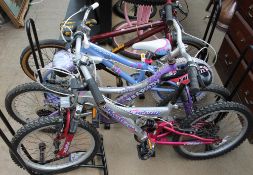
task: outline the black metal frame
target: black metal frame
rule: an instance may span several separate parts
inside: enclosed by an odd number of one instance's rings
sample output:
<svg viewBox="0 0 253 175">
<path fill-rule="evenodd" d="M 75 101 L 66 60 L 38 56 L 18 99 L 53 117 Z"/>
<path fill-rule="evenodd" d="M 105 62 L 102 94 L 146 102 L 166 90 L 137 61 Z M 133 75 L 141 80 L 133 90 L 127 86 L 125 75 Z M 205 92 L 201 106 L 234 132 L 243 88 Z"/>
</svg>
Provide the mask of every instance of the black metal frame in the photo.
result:
<svg viewBox="0 0 253 175">
<path fill-rule="evenodd" d="M 32 175 L 36 175 L 35 174 L 32 170 L 27 167 L 25 163 L 17 152 L 13 147 L 13 146 L 10 141 L 4 133 L 2 129 L 0 127 L 0 135 L 3 140 L 15 157 L 28 173 Z M 15 135 L 15 131 L 14 130 L 10 124 L 7 119 L 4 115 L 0 109 L 0 117 L 7 128 L 10 132 L 13 137 Z"/>
<path fill-rule="evenodd" d="M 231 80 L 235 74 L 237 69 L 240 64 L 243 59 L 244 61 L 245 55 L 249 52 L 247 51 L 252 50 L 253 52 L 253 45 L 249 45 L 243 52 L 243 53 L 240 57 L 236 63 L 234 68 L 233 68 L 232 72 L 229 76 L 227 80 L 224 84 L 225 87 L 227 87 L 231 81 Z M 236 85 L 232 91 L 232 92 L 229 98 L 231 100 L 233 98 L 237 91 L 240 86 L 245 79 L 247 75 L 251 69 L 253 65 L 253 59 L 247 66 L 246 70 L 245 71 L 241 77 L 239 81 Z"/>
<path fill-rule="evenodd" d="M 28 38 L 32 52 L 36 68 L 38 71 L 38 76 L 41 83 L 43 82 L 40 67 L 44 67 L 44 64 L 41 52 L 39 45 L 39 42 L 35 24 L 33 19 L 29 19 L 26 23 L 26 30 Z M 79 165 L 81 166 L 79 167 L 93 168 L 102 169 L 104 174 L 104 175 L 108 175 L 108 170 L 104 147 L 103 143 L 103 139 L 101 135 L 101 146 L 99 151 L 96 155 L 96 157 L 100 157 L 101 159 L 102 164 L 98 164 L 95 160 L 95 158 L 86 164 Z M 28 173 L 32 175 L 37 174 L 27 167 L 25 163 L 20 156 L 13 147 L 13 146 L 10 141 L 4 133 L 0 127 L 0 135 L 15 157 L 19 162 L 27 171 Z M 13 128 L 10 124 L 7 119 L 4 115 L 0 109 L 0 117 L 5 125 L 13 136 L 15 135 L 15 132 Z M 39 59 L 37 58 L 36 51 L 36 47 L 39 57 Z M 35 43 L 33 40 L 34 37 Z M 33 33 L 33 38 L 32 36 Z"/>
<path fill-rule="evenodd" d="M 36 27 L 33 18 L 32 20 L 31 18 L 26 21 L 26 29 L 27 35 L 32 52 L 32 53 L 34 60 L 38 75 L 40 82 L 42 83 L 43 81 L 41 73 L 40 66 L 43 68 L 44 66 L 44 62 L 43 60 L 41 51 L 38 38 Z M 38 59 L 36 53 L 35 48 L 37 48 L 38 56 L 39 54 L 39 60 L 38 62 Z M 33 37 L 32 39 L 32 37 L 31 31 L 32 29 Z M 35 42 L 33 42 L 33 38 L 34 38 Z M 40 63 L 40 65 L 39 65 L 39 61 L 41 62 Z M 35 47 L 34 45 L 35 43 Z"/>
<path fill-rule="evenodd" d="M 107 164 L 104 147 L 103 144 L 103 139 L 101 135 L 101 144 L 99 152 L 96 155 L 96 156 L 101 158 L 101 164 L 96 163 L 95 158 L 86 164 L 79 165 L 81 166 L 79 167 L 91 168 L 95 168 L 104 170 L 103 171 L 104 175 L 108 175 L 108 169 Z M 6 135 L 0 127 L 0 136 L 8 147 L 15 157 L 19 162 L 24 169 L 31 175 L 36 175 L 36 172 L 35 172 L 28 168 L 23 160 L 17 152 L 13 147 L 12 143 L 10 141 L 7 137 Z M 13 137 L 15 134 L 15 132 L 13 128 L 10 124 L 7 119 L 4 115 L 0 109 L 0 117 L 7 128 Z M 25 149 L 24 147 L 23 149 Z"/>
<path fill-rule="evenodd" d="M 206 42 L 210 43 L 214 33 L 215 29 L 216 26 L 221 12 L 222 7 L 222 3 L 221 1 L 223 0 L 214 0 L 214 2 L 211 1 L 213 0 L 210 0 L 210 1 L 206 9 L 206 11 L 209 11 L 210 8 L 213 3 L 213 8 L 208 22 L 207 27 L 204 34 L 203 40 L 208 41 Z M 209 36 L 208 34 L 209 32 Z M 208 40 L 207 38 L 208 36 Z"/>
</svg>

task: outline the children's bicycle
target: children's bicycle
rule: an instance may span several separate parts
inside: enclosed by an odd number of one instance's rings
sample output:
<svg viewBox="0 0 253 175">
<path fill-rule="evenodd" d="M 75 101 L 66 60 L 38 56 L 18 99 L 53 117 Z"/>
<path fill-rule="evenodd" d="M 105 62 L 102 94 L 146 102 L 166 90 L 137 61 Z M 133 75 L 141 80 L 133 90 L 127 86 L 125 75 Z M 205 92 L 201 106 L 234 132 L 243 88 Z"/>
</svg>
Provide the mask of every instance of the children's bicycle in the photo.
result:
<svg viewBox="0 0 253 175">
<path fill-rule="evenodd" d="M 63 172 L 78 167 L 79 164 L 87 162 L 92 159 L 98 150 L 100 143 L 100 136 L 96 129 L 82 118 L 86 115 L 84 107 L 92 107 L 92 115 L 95 115 L 97 111 L 106 117 L 110 117 L 117 121 L 127 128 L 135 135 L 135 139 L 139 142 L 137 146 L 138 155 L 140 159 L 145 160 L 149 159 L 155 152 L 155 145 L 159 144 L 164 145 L 172 145 L 177 153 L 185 157 L 191 159 L 206 159 L 220 156 L 234 149 L 242 143 L 251 129 L 252 120 L 250 111 L 244 106 L 240 104 L 232 102 L 223 102 L 210 105 L 195 111 L 192 108 L 192 102 L 190 94 L 199 92 L 199 82 L 197 77 L 198 73 L 192 58 L 186 51 L 182 41 L 181 30 L 176 20 L 173 20 L 173 25 L 177 31 L 177 39 L 180 52 L 187 60 L 187 65 L 185 69 L 188 78 L 181 79 L 179 87 L 174 93 L 174 97 L 166 107 L 127 107 L 122 104 L 136 98 L 139 94 L 149 90 L 161 81 L 169 80 L 174 81 L 178 72 L 176 67 L 174 58 L 168 59 L 166 64 L 161 67 L 156 73 L 142 82 L 128 87 L 101 88 L 99 89 L 89 69 L 95 58 L 88 55 L 82 55 L 80 50 L 82 46 L 87 48 L 91 46 L 87 39 L 85 30 L 83 30 L 86 26 L 82 25 L 76 33 L 75 44 L 74 63 L 80 72 L 78 76 L 74 74 L 70 80 L 69 96 L 60 98 L 60 110 L 52 115 L 40 118 L 28 123 L 19 130 L 11 142 L 28 167 L 36 172 L 43 173 L 48 173 Z M 175 108 L 175 103 L 180 97 L 184 105 L 186 116 L 170 116 L 171 109 Z M 115 101 L 103 96 L 102 92 L 116 90 L 124 94 Z M 97 4 L 92 4 L 87 11 L 97 8 Z M 12 156 L 13 160 L 19 165 L 18 161 Z"/>
<path fill-rule="evenodd" d="M 131 39 L 127 38 L 124 38 L 124 44 L 118 43 L 117 41 L 117 47 L 112 49 L 112 53 L 118 53 L 122 51 L 126 48 L 130 47 L 137 42 L 141 41 L 154 35 L 161 32 L 165 34 L 163 38 L 169 39 L 172 44 L 173 49 L 177 47 L 176 40 L 176 34 L 171 33 L 167 25 L 166 19 L 166 15 L 165 10 L 166 6 L 172 6 L 169 4 L 164 7 L 164 11 L 161 15 L 161 20 L 150 22 L 146 24 L 142 24 L 138 26 L 132 25 L 134 26 L 114 31 L 110 32 L 96 35 L 91 37 L 90 40 L 92 43 L 96 43 L 106 39 L 113 38 L 117 36 L 123 36 L 130 33 L 135 33 L 140 30 L 146 30 L 141 36 L 135 36 Z M 40 41 L 40 47 L 43 57 L 42 64 L 41 66 L 43 67 L 52 62 L 53 57 L 56 52 L 60 50 L 64 50 L 67 43 L 63 41 L 59 40 L 54 40 L 51 39 L 47 40 Z M 22 69 L 27 76 L 35 81 L 36 68 L 33 59 L 32 52 L 30 46 L 27 46 L 23 51 L 20 57 L 20 64 Z M 199 39 L 194 38 L 184 35 L 182 39 L 183 39 L 184 44 L 188 45 L 187 50 L 193 57 L 201 49 L 207 45 Z M 72 32 L 75 32 L 79 23 L 75 22 L 71 22 L 68 26 L 68 20 L 66 20 L 66 30 L 62 31 L 64 36 L 70 36 L 71 34 L 68 28 L 71 28 Z M 196 58 L 207 60 L 208 56 L 200 51 Z M 96 22 L 93 20 L 89 20 L 85 23 L 90 26 L 95 25 Z M 75 14 L 83 12 L 83 8 L 78 11 Z M 141 60 L 139 53 L 138 55 L 138 60 Z M 72 19 L 71 18 L 74 14 L 68 18 L 68 19 Z M 117 82 L 120 82 L 120 79 L 117 79 Z M 129 54 L 128 57 L 132 58 Z"/>
</svg>

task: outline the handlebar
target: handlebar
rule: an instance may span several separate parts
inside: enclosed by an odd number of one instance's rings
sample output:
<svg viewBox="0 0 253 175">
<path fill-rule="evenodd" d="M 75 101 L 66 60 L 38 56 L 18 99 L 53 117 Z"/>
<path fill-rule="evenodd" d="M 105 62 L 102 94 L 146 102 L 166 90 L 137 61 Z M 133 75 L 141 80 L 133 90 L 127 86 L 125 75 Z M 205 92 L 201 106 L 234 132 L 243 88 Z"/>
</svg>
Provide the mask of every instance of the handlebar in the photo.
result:
<svg viewBox="0 0 253 175">
<path fill-rule="evenodd" d="M 95 3 L 88 7 L 86 11 L 85 12 L 82 22 L 82 25 L 84 25 L 86 21 L 91 10 L 95 10 L 98 6 L 99 8 L 99 3 L 95 2 L 97 3 Z"/>
<path fill-rule="evenodd" d="M 172 4 L 173 3 L 169 2 L 165 5 L 165 11 L 166 19 L 166 23 L 171 26 L 172 24 L 173 26 L 173 13 Z"/>
<path fill-rule="evenodd" d="M 186 48 L 183 42 L 182 41 L 182 33 L 181 29 L 179 25 L 175 19 L 173 19 L 173 25 L 175 28 L 177 32 L 177 42 L 179 50 L 181 55 L 187 59 L 188 74 L 190 81 L 190 90 L 192 93 L 196 93 L 199 92 L 200 89 L 198 79 L 198 72 L 196 63 L 195 63 L 190 55 L 186 52 Z"/>
<path fill-rule="evenodd" d="M 106 103 L 101 92 L 100 91 L 96 82 L 92 76 L 91 75 L 87 67 L 83 65 L 81 65 L 80 68 L 85 78 L 87 84 L 94 98 L 94 99 L 98 106 L 101 106 L 105 104 Z"/>
<path fill-rule="evenodd" d="M 190 80 L 190 92 L 194 94 L 195 94 L 200 91 L 199 83 L 198 78 L 199 74 L 198 76 L 198 71 L 196 65 L 195 67 L 195 63 L 189 62 L 188 61 L 187 68 L 188 76 Z"/>
<path fill-rule="evenodd" d="M 94 99 L 98 106 L 104 105 L 106 103 L 101 92 L 100 92 L 97 84 L 93 77 L 91 75 L 88 69 L 85 65 L 81 65 L 80 68 L 85 78 L 87 84 L 94 98 Z M 89 47 L 89 42 L 86 33 L 81 34 L 83 35 L 77 35 L 76 41 L 75 52 L 75 58 L 78 60 L 80 60 L 85 63 L 87 62 L 87 60 L 83 60 L 82 57 L 80 50 L 81 50 L 82 43 L 83 41 L 83 45 L 85 48 Z M 95 3 L 89 7 L 87 9 L 84 15 L 84 17 L 82 23 L 82 27 L 84 27 L 84 25 L 91 10 L 92 10 L 96 9 L 99 5 L 97 2 Z"/>
</svg>

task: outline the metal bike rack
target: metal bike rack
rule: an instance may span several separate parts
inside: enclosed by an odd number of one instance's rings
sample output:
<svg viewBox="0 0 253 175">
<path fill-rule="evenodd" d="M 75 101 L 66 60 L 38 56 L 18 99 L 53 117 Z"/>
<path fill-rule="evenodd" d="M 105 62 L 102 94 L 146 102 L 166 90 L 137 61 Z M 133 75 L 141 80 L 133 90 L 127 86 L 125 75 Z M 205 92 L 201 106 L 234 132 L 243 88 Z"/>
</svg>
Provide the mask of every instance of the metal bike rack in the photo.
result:
<svg viewBox="0 0 253 175">
<path fill-rule="evenodd" d="M 86 164 L 79 165 L 81 166 L 79 167 L 91 168 L 95 168 L 103 170 L 103 174 L 106 175 L 108 175 L 108 170 L 106 158 L 105 153 L 102 135 L 101 137 L 101 144 L 99 152 L 96 155 L 93 160 L 92 160 Z M 31 175 L 36 175 L 37 173 L 28 168 L 23 160 L 14 148 L 12 144 L 6 135 L 0 127 L 0 135 L 3 140 L 15 157 L 24 169 Z M 0 117 L 7 128 L 13 137 L 15 134 L 15 132 L 13 128 L 10 124 L 6 117 L 4 115 L 0 109 Z M 99 157 L 102 163 L 100 163 L 97 161 Z M 23 150 L 26 151 L 25 147 L 22 147 Z M 30 155 L 28 153 L 28 152 L 26 154 Z M 49 174 L 51 173 L 47 173 L 47 175 Z"/>
<path fill-rule="evenodd" d="M 222 3 L 221 1 L 223 0 L 214 0 L 213 4 L 213 8 L 207 25 L 204 35 L 203 40 L 208 41 L 206 42 L 210 43 L 213 36 L 214 32 L 216 26 L 221 12 L 222 7 Z M 210 1 L 207 8 L 206 9 L 207 12 L 211 6 L 212 2 Z"/>
<path fill-rule="evenodd" d="M 30 169 L 28 168 L 23 160 L 17 152 L 13 147 L 13 146 L 8 138 L 1 128 L 0 129 L 0 135 L 2 139 L 9 148 L 12 153 L 19 162 L 24 169 L 31 175 L 35 175 L 37 173 L 35 173 Z M 15 131 L 14 130 L 10 124 L 7 119 L 4 115 L 0 109 L 0 117 L 7 128 L 13 137 L 15 135 Z"/>
<path fill-rule="evenodd" d="M 33 55 L 36 68 L 38 71 L 38 76 L 41 83 L 43 82 L 43 81 L 40 69 L 40 64 L 42 68 L 44 65 L 43 58 L 41 52 L 37 33 L 35 25 L 33 19 L 29 19 L 26 23 L 26 30 L 28 38 L 32 52 Z M 94 159 L 89 162 L 85 164 L 81 164 L 80 167 L 91 168 L 95 168 L 101 170 L 103 170 L 103 175 L 108 175 L 108 170 L 106 158 L 105 153 L 102 135 L 101 137 L 101 145 L 99 150 Z M 6 135 L 0 127 L 0 135 L 3 140 L 15 157 L 19 162 L 21 165 L 29 174 L 34 175 L 37 173 L 28 168 L 23 160 L 14 148 L 10 141 L 7 137 Z M 2 120 L 5 126 L 7 127 L 13 137 L 15 134 L 15 132 L 13 128 L 10 124 L 7 119 L 4 115 L 0 109 L 0 117 Z M 29 156 L 28 152 L 27 152 L 25 147 L 23 146 L 22 148 L 29 158 Z M 37 57 L 36 52 L 36 48 L 39 56 L 39 60 Z M 32 38 L 31 30 L 32 30 L 33 36 Z M 34 37 L 35 43 L 33 40 Z M 51 173 L 46 173 L 49 174 Z"/>
<path fill-rule="evenodd" d="M 226 88 L 228 85 L 230 81 L 231 83 L 231 80 L 235 74 L 236 72 L 236 70 L 240 64 L 242 60 L 244 60 L 246 54 L 247 54 L 249 50 L 252 50 L 253 52 L 253 45 L 249 45 L 244 51 L 242 55 L 240 57 L 236 63 L 234 68 L 233 68 L 232 72 L 229 76 L 227 80 L 224 85 Z M 247 66 L 246 70 L 244 72 L 241 76 L 240 80 L 239 81 L 235 86 L 235 87 L 232 92 L 229 98 L 231 100 L 233 98 L 237 91 L 240 86 L 245 79 L 247 74 L 248 74 L 251 69 L 253 65 L 253 59 Z"/>
<path fill-rule="evenodd" d="M 243 52 L 243 53 L 240 57 L 236 63 L 234 68 L 233 68 L 232 72 L 229 76 L 226 82 L 224 83 L 224 87 L 228 87 L 228 86 L 231 81 L 231 80 L 235 74 L 237 69 L 240 65 L 241 61 L 244 60 L 245 57 L 248 52 L 248 51 L 252 50 L 253 52 L 253 45 L 249 45 Z M 253 66 L 253 59 L 248 65 L 247 63 L 247 67 L 243 74 L 241 75 L 240 79 L 232 90 L 232 91 L 229 97 L 229 100 L 232 100 L 236 94 L 236 93 L 241 85 L 245 79 L 247 75 L 251 70 L 251 69 Z M 249 143 L 253 144 L 253 131 L 248 138 L 249 142 Z"/>
<path fill-rule="evenodd" d="M 32 53 L 34 60 L 36 68 L 38 72 L 39 81 L 42 83 L 43 81 L 41 73 L 40 66 L 41 65 L 42 69 L 44 67 L 44 63 L 39 43 L 36 27 L 33 18 L 32 20 L 31 18 L 26 21 L 26 29 L 27 35 L 32 52 Z M 35 48 L 37 48 L 37 50 L 39 57 L 39 61 L 37 57 Z M 33 34 L 33 38 L 32 38 L 31 30 Z M 34 37 L 35 42 L 33 42 L 33 39 Z M 39 66 L 39 62 L 40 60 L 40 65 Z M 35 43 L 35 47 L 34 45 Z"/>
</svg>

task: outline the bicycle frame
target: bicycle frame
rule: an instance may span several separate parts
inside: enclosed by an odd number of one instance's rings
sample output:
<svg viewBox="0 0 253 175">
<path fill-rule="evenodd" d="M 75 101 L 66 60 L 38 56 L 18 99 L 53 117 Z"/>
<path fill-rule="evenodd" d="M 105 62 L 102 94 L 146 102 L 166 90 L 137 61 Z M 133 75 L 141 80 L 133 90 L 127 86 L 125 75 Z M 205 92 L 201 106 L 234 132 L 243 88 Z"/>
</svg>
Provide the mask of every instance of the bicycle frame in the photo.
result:
<svg viewBox="0 0 253 175">
<path fill-rule="evenodd" d="M 90 43 L 90 47 L 88 49 L 82 48 L 80 52 L 85 53 L 89 56 L 94 58 L 95 55 L 96 59 L 96 64 L 102 63 L 104 65 L 116 74 L 124 79 L 128 82 L 132 84 L 135 84 L 142 81 L 146 79 L 145 74 L 147 71 L 152 73 L 153 75 L 157 71 L 156 67 L 143 62 L 134 62 L 130 60 L 119 55 L 113 53 L 107 50 L 92 43 Z M 139 69 L 140 71 L 138 78 L 136 79 L 125 72 L 114 64 L 113 61 L 115 61 L 122 64 L 135 69 Z M 155 88 L 155 87 L 151 89 L 153 90 L 167 92 L 175 91 L 173 89 Z M 176 87 L 177 87 L 175 83 L 171 82 L 167 82 L 170 84 Z"/>
<path fill-rule="evenodd" d="M 114 102 L 105 98 L 106 104 L 98 109 L 102 115 L 108 117 L 108 116 L 120 123 L 124 126 L 128 128 L 128 130 L 136 135 L 140 138 L 144 138 L 146 136 L 141 127 L 136 124 L 136 121 L 140 120 L 140 118 L 149 119 L 161 119 L 165 122 L 158 122 L 157 132 L 155 134 L 151 133 L 148 133 L 148 137 L 152 143 L 160 144 L 165 145 L 189 145 L 206 144 L 210 144 L 215 142 L 218 140 L 202 138 L 193 134 L 189 134 L 185 133 L 175 130 L 173 126 L 174 118 L 169 116 L 171 111 L 174 107 L 174 105 L 170 103 L 164 107 L 126 107 L 121 105 L 117 105 L 117 103 L 123 103 L 131 101 L 138 97 L 139 93 L 143 93 L 151 89 L 152 87 L 157 85 L 160 81 L 161 76 L 166 73 L 175 73 L 176 69 L 176 65 L 164 65 L 163 68 L 152 76 L 140 83 L 139 84 L 126 87 L 111 87 L 109 89 L 117 90 L 125 94 L 120 97 Z M 197 139 L 194 141 L 189 141 L 175 142 L 167 140 L 167 136 L 173 133 L 180 135 L 188 136 Z M 79 97 L 81 97 L 84 99 L 84 103 L 88 104 L 92 103 L 94 105 L 96 104 L 91 94 L 88 91 L 80 93 Z M 188 97 L 188 102 L 184 102 L 185 111 L 188 117 L 191 117 L 192 113 L 192 100 Z M 101 92 L 106 92 L 109 88 L 100 88 Z M 185 85 L 189 83 L 189 80 L 185 81 L 185 80 L 180 82 Z M 187 96 L 190 97 L 190 95 L 187 86 L 186 88 Z"/>
<path fill-rule="evenodd" d="M 126 34 L 139 31 L 139 30 L 143 30 L 150 29 L 150 30 L 141 34 L 139 34 L 134 38 L 122 44 L 120 44 L 120 46 L 113 49 L 112 50 L 113 53 L 118 53 L 123 50 L 131 46 L 135 43 L 143 40 L 152 36 L 157 33 L 164 31 L 166 34 L 167 39 L 171 38 L 167 36 L 168 32 L 167 25 L 163 22 L 165 21 L 158 20 L 160 21 L 151 22 L 144 24 L 143 24 L 136 26 L 125 28 L 124 30 L 120 30 L 104 33 L 96 35 L 91 37 L 90 41 L 93 43 L 95 43 L 102 40 Z"/>
</svg>

